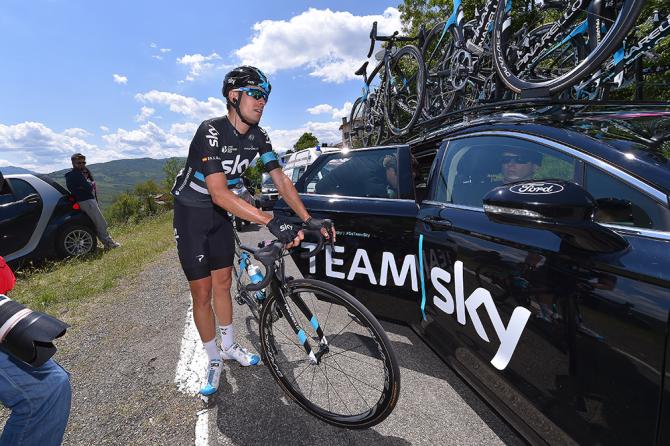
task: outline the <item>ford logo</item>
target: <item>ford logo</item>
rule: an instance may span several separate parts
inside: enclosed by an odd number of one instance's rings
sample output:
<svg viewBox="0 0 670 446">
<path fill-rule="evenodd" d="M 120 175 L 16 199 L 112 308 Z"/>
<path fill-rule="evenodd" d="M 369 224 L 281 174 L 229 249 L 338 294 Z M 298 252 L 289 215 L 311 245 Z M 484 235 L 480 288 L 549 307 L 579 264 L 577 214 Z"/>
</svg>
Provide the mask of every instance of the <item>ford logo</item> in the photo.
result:
<svg viewBox="0 0 670 446">
<path fill-rule="evenodd" d="M 558 193 L 564 190 L 564 187 L 560 185 L 555 183 L 539 182 L 534 182 L 532 183 L 524 183 L 515 185 L 509 188 L 511 192 L 519 194 L 551 194 Z"/>
</svg>

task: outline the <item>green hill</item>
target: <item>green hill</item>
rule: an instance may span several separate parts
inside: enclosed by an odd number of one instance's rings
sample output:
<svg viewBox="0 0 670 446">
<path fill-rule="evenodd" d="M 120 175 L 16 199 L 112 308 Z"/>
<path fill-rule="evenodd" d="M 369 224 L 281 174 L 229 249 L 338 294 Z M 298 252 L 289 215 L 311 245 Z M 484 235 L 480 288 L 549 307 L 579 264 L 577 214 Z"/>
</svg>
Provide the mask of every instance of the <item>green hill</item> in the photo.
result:
<svg viewBox="0 0 670 446">
<path fill-rule="evenodd" d="M 161 182 L 164 178 L 163 166 L 169 159 L 136 158 L 138 159 L 127 159 L 87 165 L 96 181 L 100 204 L 103 209 L 109 206 L 117 195 L 124 191 L 132 188 L 138 183 L 146 181 L 151 179 L 157 182 Z M 64 174 L 71 169 L 64 169 L 47 174 L 56 181 L 65 186 L 65 181 Z M 177 158 L 181 163 L 185 163 L 185 158 Z"/>
</svg>

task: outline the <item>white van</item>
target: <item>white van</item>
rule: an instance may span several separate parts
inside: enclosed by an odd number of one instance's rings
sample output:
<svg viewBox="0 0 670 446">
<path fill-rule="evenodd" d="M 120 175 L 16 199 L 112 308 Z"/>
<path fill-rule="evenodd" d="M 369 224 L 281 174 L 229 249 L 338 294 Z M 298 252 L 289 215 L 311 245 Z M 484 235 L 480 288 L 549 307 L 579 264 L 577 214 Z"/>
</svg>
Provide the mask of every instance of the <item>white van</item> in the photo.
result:
<svg viewBox="0 0 670 446">
<path fill-rule="evenodd" d="M 328 153 L 341 150 L 338 148 L 324 147 L 316 146 L 316 147 L 305 149 L 291 154 L 283 168 L 284 173 L 288 176 L 294 184 L 295 184 L 307 168 L 310 165 L 323 153 Z"/>
</svg>

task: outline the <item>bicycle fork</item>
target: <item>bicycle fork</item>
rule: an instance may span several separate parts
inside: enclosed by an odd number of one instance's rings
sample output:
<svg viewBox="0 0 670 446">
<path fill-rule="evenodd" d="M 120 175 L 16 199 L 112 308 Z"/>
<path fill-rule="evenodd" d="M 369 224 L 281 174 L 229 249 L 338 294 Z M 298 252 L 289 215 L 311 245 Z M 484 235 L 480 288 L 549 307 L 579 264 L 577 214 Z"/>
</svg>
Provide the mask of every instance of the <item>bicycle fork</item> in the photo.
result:
<svg viewBox="0 0 670 446">
<path fill-rule="evenodd" d="M 319 364 L 322 356 L 329 351 L 329 344 L 318 321 L 316 316 L 309 309 L 300 296 L 296 295 L 294 300 L 297 307 L 310 322 L 316 333 L 319 339 L 319 349 L 315 353 L 309 343 L 309 338 L 298 322 L 288 304 L 287 298 L 285 297 L 284 293 L 280 293 L 281 299 L 277 299 L 281 302 L 281 310 L 289 324 L 293 330 L 298 340 L 302 345 L 312 364 Z"/>
</svg>

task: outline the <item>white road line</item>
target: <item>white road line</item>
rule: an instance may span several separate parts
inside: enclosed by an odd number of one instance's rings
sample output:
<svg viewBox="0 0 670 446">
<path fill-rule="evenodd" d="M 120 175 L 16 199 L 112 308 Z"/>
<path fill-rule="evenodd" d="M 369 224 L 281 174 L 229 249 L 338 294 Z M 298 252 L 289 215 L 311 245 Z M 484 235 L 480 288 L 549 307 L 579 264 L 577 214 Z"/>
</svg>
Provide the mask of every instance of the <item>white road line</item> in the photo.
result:
<svg viewBox="0 0 670 446">
<path fill-rule="evenodd" d="M 180 355 L 176 371 L 175 382 L 179 391 L 193 396 L 197 395 L 202 385 L 203 374 L 206 369 L 208 360 L 203 348 L 193 319 L 191 305 L 187 313 L 183 337 L 181 342 Z M 209 442 L 208 421 L 209 409 L 203 409 L 197 413 L 197 419 L 195 429 L 195 446 L 207 446 Z"/>
</svg>

